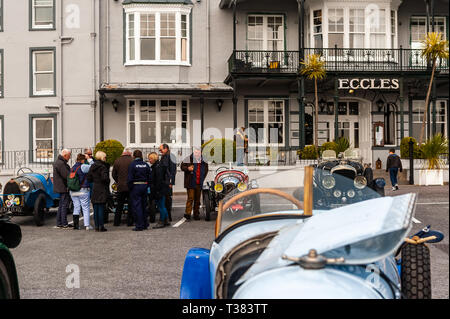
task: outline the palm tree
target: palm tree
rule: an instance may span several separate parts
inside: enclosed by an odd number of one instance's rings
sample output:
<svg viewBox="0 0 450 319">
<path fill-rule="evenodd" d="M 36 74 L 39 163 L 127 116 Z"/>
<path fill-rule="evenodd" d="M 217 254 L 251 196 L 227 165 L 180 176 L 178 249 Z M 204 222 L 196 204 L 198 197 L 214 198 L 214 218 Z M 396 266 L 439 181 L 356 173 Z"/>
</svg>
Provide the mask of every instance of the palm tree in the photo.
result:
<svg viewBox="0 0 450 319">
<path fill-rule="evenodd" d="M 318 112 L 319 108 L 318 103 L 318 94 L 317 81 L 325 78 L 326 74 L 325 65 L 325 61 L 321 59 L 321 55 L 317 54 L 311 54 L 306 57 L 304 61 L 300 61 L 302 66 L 300 72 L 301 75 L 306 76 L 309 80 L 314 80 L 315 96 L 315 107 L 314 130 L 314 144 L 318 152 Z"/>
<path fill-rule="evenodd" d="M 438 59 L 449 59 L 448 41 L 442 38 L 442 33 L 438 32 L 429 32 L 425 37 L 422 43 L 424 46 L 421 53 L 422 57 L 426 59 L 427 62 L 431 63 L 432 67 L 432 71 L 428 89 L 426 97 L 424 115 L 421 130 L 419 141 L 419 145 L 422 144 L 427 117 L 432 86 Z"/>
</svg>

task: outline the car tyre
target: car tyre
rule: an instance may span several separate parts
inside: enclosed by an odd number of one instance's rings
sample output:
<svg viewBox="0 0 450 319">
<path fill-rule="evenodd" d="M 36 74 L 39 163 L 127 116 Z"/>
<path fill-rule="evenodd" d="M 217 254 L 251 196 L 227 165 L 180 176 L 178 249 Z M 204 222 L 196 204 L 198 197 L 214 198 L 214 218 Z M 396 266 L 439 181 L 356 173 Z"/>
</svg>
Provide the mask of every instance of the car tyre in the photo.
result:
<svg viewBox="0 0 450 319">
<path fill-rule="evenodd" d="M 203 209 L 205 213 L 205 221 L 209 221 L 211 220 L 212 206 L 211 202 L 210 193 L 209 191 L 203 191 L 202 197 L 203 199 Z"/>
<path fill-rule="evenodd" d="M 0 257 L 0 300 L 5 299 L 13 299 L 13 288 L 7 268 L 2 259 Z"/>
<path fill-rule="evenodd" d="M 432 292 L 431 289 L 430 250 L 425 244 L 406 244 L 401 251 L 401 285 L 404 298 L 411 299 L 431 299 Z"/>
<path fill-rule="evenodd" d="M 44 194 L 40 194 L 37 198 L 35 202 L 33 213 L 34 219 L 36 226 L 40 226 L 44 225 L 45 214 L 46 208 L 46 198 Z"/>
</svg>

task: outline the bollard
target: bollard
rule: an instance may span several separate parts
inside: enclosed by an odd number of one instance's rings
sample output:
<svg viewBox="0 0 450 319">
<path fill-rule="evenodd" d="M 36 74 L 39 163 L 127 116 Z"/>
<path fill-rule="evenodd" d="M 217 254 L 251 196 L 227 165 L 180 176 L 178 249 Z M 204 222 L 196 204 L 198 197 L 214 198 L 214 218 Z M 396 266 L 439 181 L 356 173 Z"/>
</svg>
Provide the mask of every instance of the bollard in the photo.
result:
<svg viewBox="0 0 450 319">
<path fill-rule="evenodd" d="M 409 150 L 410 168 L 410 173 L 409 184 L 412 185 L 414 184 L 414 147 L 414 143 L 411 139 L 409 142 Z"/>
</svg>

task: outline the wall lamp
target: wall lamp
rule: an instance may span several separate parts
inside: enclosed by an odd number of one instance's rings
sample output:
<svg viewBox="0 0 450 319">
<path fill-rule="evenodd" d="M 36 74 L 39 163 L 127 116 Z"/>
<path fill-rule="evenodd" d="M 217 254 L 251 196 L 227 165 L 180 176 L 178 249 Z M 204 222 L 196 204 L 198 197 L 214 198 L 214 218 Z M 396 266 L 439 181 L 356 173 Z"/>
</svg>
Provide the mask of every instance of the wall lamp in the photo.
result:
<svg viewBox="0 0 450 319">
<path fill-rule="evenodd" d="M 378 107 L 378 112 L 381 112 L 383 108 L 385 103 L 384 102 L 381 98 L 377 101 L 376 100 L 377 109 Z"/>
<path fill-rule="evenodd" d="M 113 107 L 115 112 L 119 111 L 118 110 L 119 102 L 117 99 L 115 99 L 112 101 L 112 105 Z"/>
<path fill-rule="evenodd" d="M 217 99 L 216 102 L 219 112 L 221 112 L 222 107 L 224 102 L 222 99 Z"/>
</svg>

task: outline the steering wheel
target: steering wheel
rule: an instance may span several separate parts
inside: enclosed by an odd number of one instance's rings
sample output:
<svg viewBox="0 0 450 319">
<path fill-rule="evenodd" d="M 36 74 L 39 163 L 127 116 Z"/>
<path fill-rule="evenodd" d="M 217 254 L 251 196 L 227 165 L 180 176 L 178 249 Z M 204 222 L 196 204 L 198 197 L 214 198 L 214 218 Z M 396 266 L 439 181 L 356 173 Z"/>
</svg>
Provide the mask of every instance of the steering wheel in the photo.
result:
<svg viewBox="0 0 450 319">
<path fill-rule="evenodd" d="M 218 210 L 218 216 L 217 216 L 215 232 L 217 237 L 220 229 L 221 219 L 224 212 L 228 209 L 236 202 L 241 199 L 249 196 L 253 196 L 259 194 L 270 194 L 278 196 L 283 198 L 291 202 L 300 210 L 304 209 L 304 204 L 291 195 L 286 193 L 279 190 L 266 188 L 260 188 L 256 189 L 253 189 L 245 191 L 233 197 L 228 201 L 224 205 L 222 199 L 219 203 Z"/>
<path fill-rule="evenodd" d="M 18 169 L 16 173 L 16 176 L 20 176 L 18 175 L 26 173 L 25 170 L 27 170 L 29 174 L 30 173 L 34 173 L 32 169 L 26 167 L 22 167 Z"/>
</svg>

